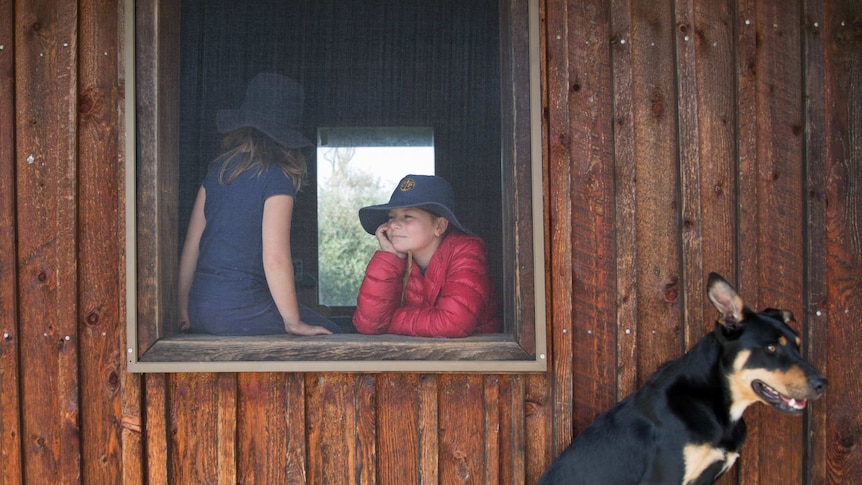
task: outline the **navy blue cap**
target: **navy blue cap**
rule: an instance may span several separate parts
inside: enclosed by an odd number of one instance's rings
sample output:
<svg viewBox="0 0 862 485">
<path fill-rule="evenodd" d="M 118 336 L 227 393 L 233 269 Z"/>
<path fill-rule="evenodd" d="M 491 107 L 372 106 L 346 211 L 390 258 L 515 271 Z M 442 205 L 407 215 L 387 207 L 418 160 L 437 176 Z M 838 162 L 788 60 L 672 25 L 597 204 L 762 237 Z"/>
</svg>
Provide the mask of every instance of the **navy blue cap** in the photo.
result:
<svg viewBox="0 0 862 485">
<path fill-rule="evenodd" d="M 422 209 L 447 219 L 449 223 L 464 233 L 473 234 L 460 223 L 454 213 L 455 205 L 454 192 L 450 184 L 443 177 L 426 175 L 406 175 L 399 183 L 393 192 L 388 203 L 364 207 L 359 210 L 359 219 L 366 232 L 374 234 L 379 226 L 388 220 L 388 210 L 393 209 L 414 207 Z"/>
</svg>

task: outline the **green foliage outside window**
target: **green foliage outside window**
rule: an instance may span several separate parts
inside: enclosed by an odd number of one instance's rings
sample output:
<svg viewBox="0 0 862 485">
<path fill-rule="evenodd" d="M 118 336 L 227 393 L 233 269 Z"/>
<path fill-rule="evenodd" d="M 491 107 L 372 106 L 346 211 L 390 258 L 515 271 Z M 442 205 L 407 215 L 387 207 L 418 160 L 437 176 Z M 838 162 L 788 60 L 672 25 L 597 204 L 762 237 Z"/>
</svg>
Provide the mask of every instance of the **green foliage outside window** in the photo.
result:
<svg viewBox="0 0 862 485">
<path fill-rule="evenodd" d="M 349 165 L 355 152 L 353 148 L 339 147 L 327 150 L 319 163 L 329 163 L 331 170 L 330 178 L 318 188 L 319 256 L 319 299 L 321 304 L 329 306 L 353 306 L 369 260 L 379 246 L 375 237 L 366 233 L 361 226 L 358 217 L 358 211 L 361 207 L 380 203 L 388 199 L 388 188 L 383 187 L 379 177 Z"/>
</svg>

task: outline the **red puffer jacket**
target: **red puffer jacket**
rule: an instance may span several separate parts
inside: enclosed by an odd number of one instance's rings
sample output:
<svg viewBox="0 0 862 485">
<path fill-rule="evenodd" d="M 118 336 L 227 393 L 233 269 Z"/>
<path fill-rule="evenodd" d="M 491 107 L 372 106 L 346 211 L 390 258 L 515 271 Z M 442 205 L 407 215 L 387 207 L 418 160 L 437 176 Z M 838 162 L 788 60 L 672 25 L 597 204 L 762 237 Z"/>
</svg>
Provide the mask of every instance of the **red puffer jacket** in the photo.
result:
<svg viewBox="0 0 862 485">
<path fill-rule="evenodd" d="M 497 332 L 499 325 L 496 315 L 494 288 L 488 273 L 485 245 L 481 238 L 456 232 L 447 235 L 435 252 L 423 275 L 417 264 L 412 266 L 402 305 L 401 300 L 406 261 L 389 252 L 377 251 L 369 262 L 358 296 L 353 322 L 359 332 L 367 334 L 396 334 L 431 337 L 465 337 L 475 333 Z"/>
</svg>

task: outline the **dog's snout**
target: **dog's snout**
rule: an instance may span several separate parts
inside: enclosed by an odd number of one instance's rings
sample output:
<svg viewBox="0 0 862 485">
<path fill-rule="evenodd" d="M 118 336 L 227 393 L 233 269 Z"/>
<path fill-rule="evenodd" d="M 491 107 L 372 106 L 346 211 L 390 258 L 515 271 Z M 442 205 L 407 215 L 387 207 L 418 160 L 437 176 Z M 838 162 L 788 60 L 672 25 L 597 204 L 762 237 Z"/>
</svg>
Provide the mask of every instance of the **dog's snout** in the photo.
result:
<svg viewBox="0 0 862 485">
<path fill-rule="evenodd" d="M 808 382 L 809 387 L 815 392 L 818 396 L 823 393 L 828 385 L 827 379 L 822 376 L 819 375 L 815 376 L 809 377 Z"/>
</svg>

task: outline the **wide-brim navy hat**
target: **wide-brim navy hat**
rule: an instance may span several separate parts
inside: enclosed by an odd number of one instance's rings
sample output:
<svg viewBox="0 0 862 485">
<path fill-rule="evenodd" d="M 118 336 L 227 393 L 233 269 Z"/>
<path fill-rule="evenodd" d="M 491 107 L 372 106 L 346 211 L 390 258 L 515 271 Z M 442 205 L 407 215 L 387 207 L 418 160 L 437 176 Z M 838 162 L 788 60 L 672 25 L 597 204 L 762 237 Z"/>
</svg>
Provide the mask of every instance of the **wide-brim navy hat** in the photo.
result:
<svg viewBox="0 0 862 485">
<path fill-rule="evenodd" d="M 241 128 L 251 127 L 259 130 L 287 148 L 300 148 L 312 145 L 312 142 L 302 135 L 299 130 L 302 120 L 304 93 L 301 85 L 294 80 L 280 74 L 268 73 L 260 73 L 254 77 L 247 87 L 246 96 L 239 109 L 226 109 L 217 111 L 216 122 L 219 133 L 228 133 Z"/>
<path fill-rule="evenodd" d="M 374 234 L 379 226 L 388 220 L 388 211 L 392 209 L 416 207 L 446 218 L 450 224 L 466 234 L 474 234 L 460 223 L 454 213 L 455 205 L 454 192 L 450 184 L 444 179 L 438 176 L 420 175 L 406 175 L 399 183 L 393 192 L 388 203 L 360 208 L 359 213 L 359 218 L 364 230 L 370 234 Z"/>
</svg>

